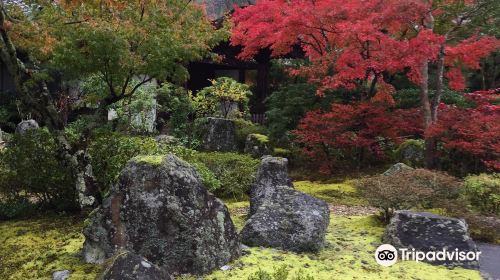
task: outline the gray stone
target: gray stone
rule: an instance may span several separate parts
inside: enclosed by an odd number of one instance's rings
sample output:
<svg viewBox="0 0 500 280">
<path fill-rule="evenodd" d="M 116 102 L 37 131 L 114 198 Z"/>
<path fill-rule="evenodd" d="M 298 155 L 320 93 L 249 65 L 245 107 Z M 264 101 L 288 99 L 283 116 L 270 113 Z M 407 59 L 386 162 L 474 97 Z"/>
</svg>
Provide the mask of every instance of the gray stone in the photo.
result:
<svg viewBox="0 0 500 280">
<path fill-rule="evenodd" d="M 68 270 L 65 270 L 61 271 L 57 271 L 52 274 L 52 279 L 55 280 L 65 280 L 69 278 L 71 274 L 72 273 Z"/>
<path fill-rule="evenodd" d="M 164 157 L 137 157 L 129 161 L 120 176 L 119 181 L 111 190 L 109 197 L 105 199 L 102 206 L 93 214 L 84 230 L 85 240 L 83 254 L 87 262 L 100 263 L 112 255 L 120 248 L 124 248 L 142 256 L 165 269 L 170 273 L 182 273 L 203 274 L 221 266 L 240 256 L 240 241 L 227 208 L 222 202 L 207 191 L 195 169 L 187 163 L 171 154 Z"/>
<path fill-rule="evenodd" d="M 226 152 L 237 151 L 236 134 L 236 130 L 234 122 L 228 119 L 208 117 L 204 129 L 204 136 L 202 145 L 202 149 L 208 151 L 221 151 Z"/>
<path fill-rule="evenodd" d="M 38 123 L 35 120 L 31 119 L 29 120 L 24 120 L 19 123 L 16 128 L 15 133 L 18 134 L 22 135 L 26 133 L 27 131 L 32 130 L 38 129 L 39 127 Z"/>
<path fill-rule="evenodd" d="M 445 249 L 449 252 L 457 250 L 467 252 L 471 251 L 476 253 L 477 249 L 476 245 L 469 236 L 468 231 L 468 226 L 464 220 L 445 217 L 423 212 L 401 211 L 396 211 L 385 231 L 383 238 L 383 242 L 392 245 L 397 248 L 406 248 L 424 252 L 437 251 Z M 434 261 L 426 261 L 432 264 L 443 265 L 450 267 L 461 267 L 473 269 L 477 269 L 479 265 L 478 261 L 463 260 L 465 261 L 455 260 L 436 260 Z"/>
<path fill-rule="evenodd" d="M 250 200 L 250 205 L 249 216 L 253 215 L 259 207 L 274 190 L 277 186 L 287 186 L 293 189 L 292 181 L 288 174 L 288 160 L 285 158 L 266 156 L 262 158 L 262 160 L 256 175 L 256 179 L 254 184 L 251 189 Z"/>
<path fill-rule="evenodd" d="M 162 134 L 155 137 L 155 141 L 156 140 L 158 144 L 165 145 L 177 145 L 179 144 L 179 140 L 175 137 L 171 135 Z"/>
<path fill-rule="evenodd" d="M 298 191 L 294 190 L 287 171 L 287 159 L 274 157 L 264 157 L 257 173 L 256 182 L 252 187 L 251 192 L 250 216 L 241 232 L 243 243 L 250 246 L 263 246 L 298 252 L 317 252 L 324 246 L 325 236 L 329 221 L 329 209 L 327 203 L 323 201 Z"/>
<path fill-rule="evenodd" d="M 323 248 L 325 239 L 326 232 L 329 222 L 329 209 L 327 203 L 323 201 L 293 189 L 287 186 L 276 186 L 274 190 L 259 207 L 254 215 L 249 218 L 242 229 L 241 234 L 243 243 L 250 246 L 260 246 L 277 248 L 290 251 L 299 252 L 316 252 Z"/>
<path fill-rule="evenodd" d="M 249 134 L 246 139 L 245 144 L 244 152 L 252 156 L 253 157 L 257 158 L 261 157 L 270 153 L 270 148 L 269 150 L 267 136 L 259 134 Z"/>
<path fill-rule="evenodd" d="M 387 176 L 391 176 L 396 174 L 402 171 L 409 170 L 413 170 L 413 168 L 403 163 L 396 163 L 383 173 L 383 175 Z"/>
<path fill-rule="evenodd" d="M 172 278 L 165 270 L 152 263 L 143 257 L 126 250 L 120 250 L 106 263 L 104 272 L 97 278 L 101 280 L 171 280 Z"/>
</svg>

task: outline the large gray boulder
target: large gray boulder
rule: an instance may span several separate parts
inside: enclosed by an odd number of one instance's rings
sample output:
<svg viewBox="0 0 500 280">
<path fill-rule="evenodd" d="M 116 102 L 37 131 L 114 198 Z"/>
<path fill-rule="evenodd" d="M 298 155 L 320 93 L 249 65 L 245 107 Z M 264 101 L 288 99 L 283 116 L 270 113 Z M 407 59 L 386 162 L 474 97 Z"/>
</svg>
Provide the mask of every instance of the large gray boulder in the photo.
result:
<svg viewBox="0 0 500 280">
<path fill-rule="evenodd" d="M 464 220 L 445 217 L 423 212 L 401 211 L 396 211 L 385 231 L 383 238 L 384 243 L 390 244 L 399 249 L 406 248 L 410 251 L 414 250 L 423 252 L 438 251 L 445 249 L 449 252 L 453 252 L 457 250 L 460 252 L 478 251 L 476 245 L 469 236 L 468 231 L 468 226 Z M 460 267 L 476 269 L 479 267 L 479 262 L 470 260 L 436 260 L 427 262 L 438 265 L 445 265 L 451 267 L 461 266 Z"/>
<path fill-rule="evenodd" d="M 38 123 L 35 120 L 31 119 L 29 120 L 24 120 L 19 123 L 16 128 L 15 133 L 18 134 L 22 135 L 24 134 L 28 131 L 38 129 L 39 127 Z"/>
<path fill-rule="evenodd" d="M 395 175 L 401 172 L 402 171 L 410 170 L 414 170 L 415 169 L 403 163 L 396 163 L 383 173 L 384 176 L 390 176 Z"/>
<path fill-rule="evenodd" d="M 218 118 L 209 117 L 204 127 L 204 134 L 202 146 L 202 150 L 213 151 L 219 151 L 226 152 L 237 151 L 236 134 L 236 130 L 234 122 L 228 119 Z"/>
<path fill-rule="evenodd" d="M 143 257 L 126 250 L 120 250 L 106 263 L 103 273 L 97 278 L 101 280 L 172 280 L 171 276 L 163 269 L 152 263 Z"/>
<path fill-rule="evenodd" d="M 227 208 L 222 202 L 207 191 L 195 169 L 187 163 L 173 155 L 162 157 L 137 157 L 129 161 L 120 176 L 119 181 L 112 189 L 109 197 L 105 199 L 101 208 L 94 213 L 84 230 L 85 240 L 83 254 L 87 262 L 100 263 L 114 254 L 121 247 L 144 257 L 165 269 L 170 273 L 182 273 L 203 274 L 221 266 L 240 256 L 240 245 L 239 238 L 231 219 Z"/>
<path fill-rule="evenodd" d="M 316 252 L 323 248 L 325 239 L 326 232 L 329 222 L 329 209 L 327 203 L 323 201 L 293 189 L 287 186 L 277 186 L 253 215 L 246 222 L 241 232 L 242 242 L 249 246 L 258 246 L 271 247 L 289 251 L 300 252 Z"/>
<path fill-rule="evenodd" d="M 274 192 L 275 188 L 279 186 L 287 186 L 293 189 L 292 181 L 288 174 L 288 160 L 284 158 L 267 156 L 263 156 L 262 160 L 256 175 L 256 179 L 254 184 L 251 188 L 250 201 L 250 207 L 249 216 L 253 215 L 264 201 L 266 201 L 270 195 Z"/>
<path fill-rule="evenodd" d="M 294 190 L 287 171 L 287 159 L 274 157 L 264 157 L 257 173 L 256 183 L 252 186 L 249 217 L 241 233 L 243 243 L 250 246 L 263 246 L 298 252 L 317 252 L 324 246 L 325 235 L 329 222 L 329 209 L 327 203 L 323 201 L 298 191 Z"/>
</svg>

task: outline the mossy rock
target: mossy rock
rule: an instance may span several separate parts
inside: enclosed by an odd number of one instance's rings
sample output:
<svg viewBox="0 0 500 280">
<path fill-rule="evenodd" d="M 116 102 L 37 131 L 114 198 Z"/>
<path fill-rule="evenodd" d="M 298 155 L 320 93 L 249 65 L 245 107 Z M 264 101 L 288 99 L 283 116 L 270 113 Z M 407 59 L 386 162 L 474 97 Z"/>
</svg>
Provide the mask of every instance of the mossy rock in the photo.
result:
<svg viewBox="0 0 500 280">
<path fill-rule="evenodd" d="M 253 133 L 254 134 L 249 134 L 246 139 L 245 145 L 244 152 L 250 155 L 255 158 L 259 158 L 265 155 L 270 154 L 269 141 L 268 137 L 266 135 Z"/>
<path fill-rule="evenodd" d="M 419 139 L 408 139 L 398 146 L 395 152 L 395 159 L 399 162 L 401 162 L 415 168 L 424 166 L 424 156 L 425 144 L 423 140 Z"/>
</svg>

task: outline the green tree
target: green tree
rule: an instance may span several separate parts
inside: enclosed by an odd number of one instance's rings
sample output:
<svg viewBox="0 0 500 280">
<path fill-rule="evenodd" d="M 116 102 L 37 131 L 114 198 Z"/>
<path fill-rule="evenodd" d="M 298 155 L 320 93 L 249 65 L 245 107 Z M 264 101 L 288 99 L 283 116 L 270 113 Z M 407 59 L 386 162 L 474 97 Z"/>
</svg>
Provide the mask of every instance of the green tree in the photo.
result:
<svg viewBox="0 0 500 280">
<path fill-rule="evenodd" d="M 14 80 L 20 103 L 50 130 L 56 142 L 59 159 L 70 167 L 81 204 L 92 204 L 94 199 L 84 193 L 98 193 L 90 187 L 95 185 L 88 156 L 87 145 L 93 123 L 99 123 L 105 115 L 108 106 L 133 94 L 143 85 L 154 79 L 179 83 L 187 78 L 186 63 L 211 55 L 210 49 L 227 35 L 226 29 L 215 30 L 201 7 L 184 0 L 155 0 L 135 1 L 115 0 L 93 1 L 36 1 L 29 1 L 29 5 L 9 4 L 0 0 L 0 58 Z M 66 96 L 50 91 L 48 85 L 55 73 L 61 74 L 65 80 L 80 79 L 96 74 L 103 90 L 93 93 L 93 100 L 91 108 L 99 119 L 85 128 L 81 140 L 70 144 L 64 132 L 66 120 L 62 111 L 69 111 L 76 115 L 81 111 L 76 104 L 67 104 L 62 109 L 59 101 Z M 139 79 L 137 83 L 133 82 L 134 78 Z"/>
</svg>

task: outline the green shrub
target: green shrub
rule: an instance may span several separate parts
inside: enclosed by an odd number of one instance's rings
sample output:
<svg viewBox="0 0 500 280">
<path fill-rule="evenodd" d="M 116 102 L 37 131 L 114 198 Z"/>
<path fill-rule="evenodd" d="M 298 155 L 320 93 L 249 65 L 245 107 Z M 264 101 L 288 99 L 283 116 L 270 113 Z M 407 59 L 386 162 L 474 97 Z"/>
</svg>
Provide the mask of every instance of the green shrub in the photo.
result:
<svg viewBox="0 0 500 280">
<path fill-rule="evenodd" d="M 396 103 L 396 108 L 415 108 L 420 106 L 420 90 L 413 88 L 404 89 L 398 90 L 394 96 Z M 455 91 L 449 89 L 445 89 L 442 96 L 441 101 L 446 104 L 453 105 L 460 107 L 468 107 L 472 104 L 464 97 L 463 93 Z M 429 97 L 431 98 L 434 96 L 435 90 L 429 90 Z"/>
<path fill-rule="evenodd" d="M 169 133 L 178 138 L 183 143 L 189 143 L 191 140 L 191 131 L 193 124 L 192 119 L 195 112 L 195 109 L 190 92 L 182 88 L 170 84 L 166 84 L 159 89 L 157 98 L 158 102 L 158 117 L 157 121 L 162 129 L 168 129 Z"/>
<path fill-rule="evenodd" d="M 242 151 L 245 146 L 246 139 L 249 134 L 259 134 L 265 136 L 267 132 L 266 127 L 251 122 L 243 119 L 235 119 L 234 121 L 236 129 L 236 140 L 239 147 Z"/>
<path fill-rule="evenodd" d="M 221 77 L 211 81 L 212 85 L 204 88 L 197 93 L 193 100 L 196 110 L 197 117 L 221 117 L 226 118 L 231 117 L 235 118 L 244 117 L 248 114 L 249 109 L 248 106 L 249 98 L 251 92 L 246 84 L 239 83 L 231 78 L 225 77 Z M 234 104 L 238 106 L 238 110 L 233 111 Z"/>
<path fill-rule="evenodd" d="M 154 138 L 139 136 L 129 136 L 116 132 L 100 131 L 95 134 L 92 140 L 89 149 L 94 174 L 99 185 L 100 190 L 105 193 L 109 190 L 110 186 L 115 183 L 118 177 L 128 160 L 139 155 L 147 155 L 162 154 L 160 147 Z"/>
<path fill-rule="evenodd" d="M 469 176 L 465 178 L 464 189 L 464 194 L 471 206 L 480 211 L 484 213 L 493 214 L 499 215 L 500 211 L 500 174 L 496 173 L 497 174 L 482 174 L 474 176 Z"/>
<path fill-rule="evenodd" d="M 38 204 L 44 208 L 54 209 L 59 211 L 75 209 L 77 206 L 75 198 L 74 185 L 70 170 L 63 165 L 57 157 L 57 146 L 51 134 L 46 129 L 30 130 L 22 135 L 15 134 L 4 149 L 0 153 L 0 200 L 4 203 L 10 204 L 17 209 L 21 209 L 24 207 L 31 208 L 28 204 L 21 206 L 25 202 L 30 201 L 34 204 Z"/>
<path fill-rule="evenodd" d="M 466 213 L 458 217 L 463 218 L 466 220 L 472 238 L 477 241 L 500 244 L 500 232 L 499 228 L 500 224 L 500 217 L 496 216 L 481 216 L 474 213 Z"/>
<path fill-rule="evenodd" d="M 357 182 L 357 187 L 367 199 L 371 205 L 382 209 L 385 221 L 389 221 L 393 211 L 397 210 L 417 208 L 422 209 L 448 207 L 452 207 L 452 203 L 458 199 L 462 187 L 460 181 L 456 178 L 440 172 L 435 172 L 424 169 L 417 169 L 413 170 L 404 170 L 389 176 L 379 175 L 364 179 Z"/>
<path fill-rule="evenodd" d="M 12 198 L 4 200 L 0 200 L 0 220 L 6 220 L 22 218 L 31 216 L 36 213 L 37 209 L 38 209 L 37 205 L 30 201 L 24 197 L 20 197 L 12 200 Z"/>
<path fill-rule="evenodd" d="M 253 183 L 257 169 L 261 161 L 251 158 L 250 156 L 234 153 L 208 152 L 210 153 L 196 153 L 186 159 L 196 166 L 197 163 L 201 163 L 207 167 L 215 176 L 215 177 L 220 183 L 220 185 L 214 184 L 207 186 L 211 192 L 221 197 L 229 197 L 242 198 L 249 192 L 251 184 Z"/>
<path fill-rule="evenodd" d="M 89 147 L 94 174 L 103 195 L 106 195 L 111 185 L 115 183 L 126 164 L 132 158 L 138 156 L 142 156 L 163 155 L 171 153 L 187 161 L 193 165 L 198 172 L 203 182 L 207 188 L 211 190 L 221 188 L 221 183 L 207 166 L 206 166 L 194 156 L 198 152 L 182 146 L 177 146 L 160 144 L 152 137 L 127 135 L 116 132 L 110 132 L 106 130 L 96 132 Z"/>
</svg>

